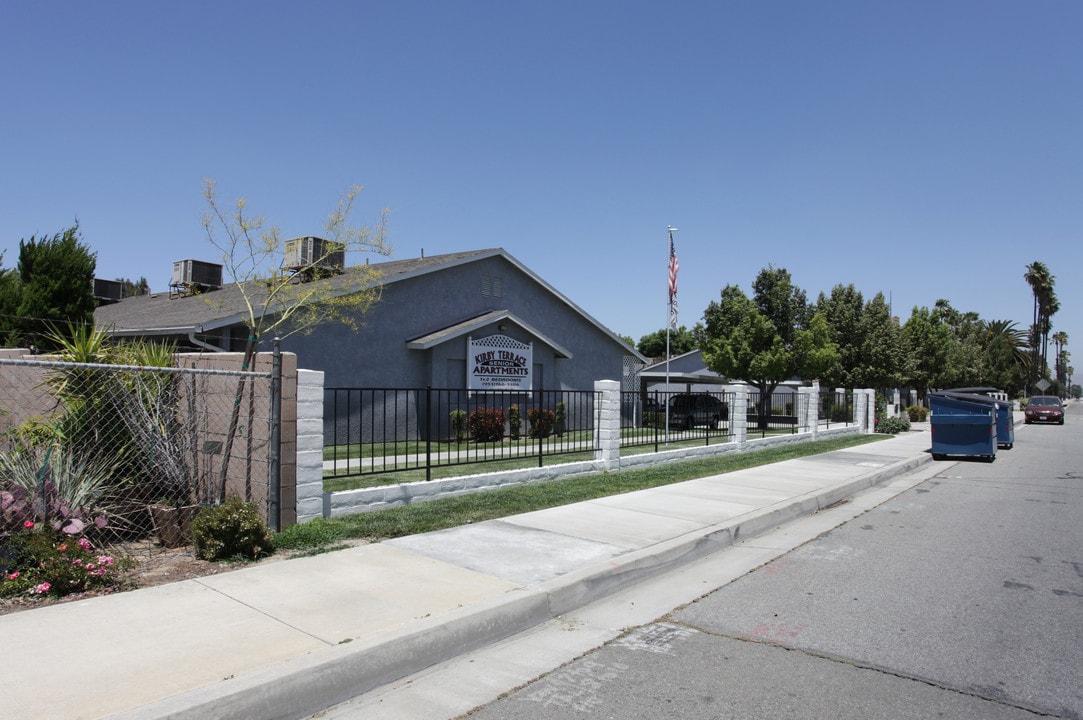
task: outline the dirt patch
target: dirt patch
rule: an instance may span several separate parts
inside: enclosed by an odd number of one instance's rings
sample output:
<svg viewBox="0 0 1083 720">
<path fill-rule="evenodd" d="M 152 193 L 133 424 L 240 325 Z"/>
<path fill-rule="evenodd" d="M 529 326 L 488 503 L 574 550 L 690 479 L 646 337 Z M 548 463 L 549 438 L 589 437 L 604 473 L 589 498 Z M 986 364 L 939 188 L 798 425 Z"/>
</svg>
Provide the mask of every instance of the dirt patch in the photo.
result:
<svg viewBox="0 0 1083 720">
<path fill-rule="evenodd" d="M 127 543 L 113 552 L 114 556 L 130 558 L 131 566 L 125 574 L 124 586 L 116 590 L 72 594 L 59 599 L 17 598 L 0 599 L 0 615 L 57 604 L 82 600 L 91 597 L 166 584 L 229 572 L 256 564 L 264 564 L 288 560 L 305 553 L 281 550 L 270 556 L 256 561 L 210 562 L 198 559 L 192 546 L 176 548 L 164 548 L 152 542 Z M 344 541 L 344 545 L 352 546 L 365 543 L 363 541 Z"/>
</svg>

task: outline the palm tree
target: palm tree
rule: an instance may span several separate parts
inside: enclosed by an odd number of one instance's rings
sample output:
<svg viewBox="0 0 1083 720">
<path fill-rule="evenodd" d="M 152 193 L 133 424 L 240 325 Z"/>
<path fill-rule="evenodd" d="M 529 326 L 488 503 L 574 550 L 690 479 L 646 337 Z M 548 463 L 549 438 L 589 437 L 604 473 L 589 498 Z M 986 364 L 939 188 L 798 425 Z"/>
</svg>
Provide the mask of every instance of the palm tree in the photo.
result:
<svg viewBox="0 0 1083 720">
<path fill-rule="evenodd" d="M 986 363 L 985 376 L 988 382 L 1014 394 L 1024 388 L 1028 381 L 1031 361 L 1027 333 L 1019 328 L 1014 321 L 1003 320 L 983 321 L 978 322 L 978 335 Z"/>
<path fill-rule="evenodd" d="M 1068 389 L 1065 387 L 1067 374 L 1067 352 L 1063 349 L 1068 343 L 1068 336 L 1066 332 L 1062 331 L 1058 331 L 1052 335 L 1050 339 L 1056 347 L 1055 360 L 1055 373 L 1058 384 L 1061 388 L 1062 395 Z"/>
<path fill-rule="evenodd" d="M 1000 320 L 982 321 L 983 338 L 986 346 L 990 345 L 1000 340 L 1004 345 L 1012 348 L 1012 358 L 1016 365 L 1024 370 L 1028 368 L 1029 362 L 1027 339 L 1027 334 L 1022 330 L 1018 328 L 1016 321 Z"/>
<path fill-rule="evenodd" d="M 1047 344 L 1048 334 L 1051 327 L 1050 318 L 1060 308 L 1054 292 L 1055 278 L 1044 263 L 1036 261 L 1026 267 L 1024 278 L 1031 288 L 1034 297 L 1033 318 L 1030 335 L 1031 363 L 1030 385 L 1034 384 L 1046 366 L 1047 357 L 1043 347 Z"/>
</svg>

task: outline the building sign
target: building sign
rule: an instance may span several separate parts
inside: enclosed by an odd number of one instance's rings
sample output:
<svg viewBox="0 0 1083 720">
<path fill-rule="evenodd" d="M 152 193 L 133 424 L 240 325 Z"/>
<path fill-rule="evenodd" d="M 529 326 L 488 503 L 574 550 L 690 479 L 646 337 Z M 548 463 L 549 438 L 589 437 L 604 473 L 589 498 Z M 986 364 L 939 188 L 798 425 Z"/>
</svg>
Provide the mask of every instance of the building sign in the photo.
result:
<svg viewBox="0 0 1083 720">
<path fill-rule="evenodd" d="M 479 339 L 468 338 L 467 386 L 470 391 L 530 391 L 532 387 L 532 344 L 525 344 L 503 335 L 493 335 Z"/>
</svg>

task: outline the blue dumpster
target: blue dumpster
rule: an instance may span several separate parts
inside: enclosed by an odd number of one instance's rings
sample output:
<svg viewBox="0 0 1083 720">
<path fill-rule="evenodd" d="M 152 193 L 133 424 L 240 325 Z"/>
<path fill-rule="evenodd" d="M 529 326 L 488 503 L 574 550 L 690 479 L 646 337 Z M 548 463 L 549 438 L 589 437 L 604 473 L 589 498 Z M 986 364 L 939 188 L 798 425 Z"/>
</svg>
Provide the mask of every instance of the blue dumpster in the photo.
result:
<svg viewBox="0 0 1083 720">
<path fill-rule="evenodd" d="M 930 425 L 932 440 L 931 452 L 934 459 L 941 460 L 949 456 L 981 457 L 990 462 L 994 461 L 998 444 L 996 412 L 996 401 L 986 397 L 960 393 L 938 392 L 929 394 L 930 410 Z"/>
<path fill-rule="evenodd" d="M 992 403 L 996 402 L 997 437 L 998 447 L 1010 449 L 1014 446 L 1014 418 L 1011 402 L 992 397 L 993 393 L 1003 395 L 997 388 L 985 387 L 974 387 L 972 388 L 958 388 L 942 391 L 945 395 L 964 396 L 968 395 L 977 396 L 976 401 Z"/>
</svg>

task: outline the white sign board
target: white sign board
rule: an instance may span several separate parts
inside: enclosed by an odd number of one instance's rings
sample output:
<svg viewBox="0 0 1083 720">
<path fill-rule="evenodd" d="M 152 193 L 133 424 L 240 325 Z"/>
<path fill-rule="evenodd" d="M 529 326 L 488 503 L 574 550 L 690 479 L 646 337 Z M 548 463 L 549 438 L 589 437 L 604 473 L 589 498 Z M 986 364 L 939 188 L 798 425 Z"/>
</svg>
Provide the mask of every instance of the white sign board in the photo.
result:
<svg viewBox="0 0 1083 720">
<path fill-rule="evenodd" d="M 468 338 L 467 359 L 467 388 L 472 391 L 532 391 L 532 345 L 522 343 L 506 336 L 500 334 L 478 339 Z"/>
</svg>

